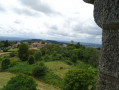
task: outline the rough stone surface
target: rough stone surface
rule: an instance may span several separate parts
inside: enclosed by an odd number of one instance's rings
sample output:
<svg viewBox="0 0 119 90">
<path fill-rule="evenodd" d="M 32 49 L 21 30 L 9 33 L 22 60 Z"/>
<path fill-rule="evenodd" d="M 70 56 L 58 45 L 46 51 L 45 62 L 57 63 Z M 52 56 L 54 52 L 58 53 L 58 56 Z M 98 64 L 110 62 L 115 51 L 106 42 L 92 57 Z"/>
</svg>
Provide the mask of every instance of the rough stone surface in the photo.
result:
<svg viewBox="0 0 119 90">
<path fill-rule="evenodd" d="M 103 30 L 102 41 L 102 45 L 101 56 L 99 64 L 99 79 L 97 85 L 97 90 L 119 90 L 119 0 L 96 0 L 94 3 L 94 15 L 95 21 L 99 27 L 101 27 Z M 84 0 L 85 2 L 90 3 L 89 0 Z"/>
<path fill-rule="evenodd" d="M 94 16 L 95 22 L 96 22 L 98 26 L 102 28 L 103 24 L 103 1 L 105 0 L 96 0 L 94 4 Z"/>
<path fill-rule="evenodd" d="M 97 90 L 119 90 L 119 79 L 118 79 L 114 77 L 112 77 L 108 75 L 104 74 L 100 72 L 99 75 L 99 79 L 97 83 Z M 103 78 L 103 79 L 102 80 L 102 78 Z"/>
<path fill-rule="evenodd" d="M 105 74 L 119 78 L 119 33 L 118 35 L 119 31 L 119 30 L 103 30 L 102 41 L 102 45 L 103 43 L 102 48 L 101 57 L 99 65 L 99 70 Z"/>
<path fill-rule="evenodd" d="M 119 0 L 96 0 L 94 4 L 94 15 L 95 21 L 101 28 L 103 25 L 104 24 L 114 24 L 118 22 L 119 22 Z"/>
</svg>

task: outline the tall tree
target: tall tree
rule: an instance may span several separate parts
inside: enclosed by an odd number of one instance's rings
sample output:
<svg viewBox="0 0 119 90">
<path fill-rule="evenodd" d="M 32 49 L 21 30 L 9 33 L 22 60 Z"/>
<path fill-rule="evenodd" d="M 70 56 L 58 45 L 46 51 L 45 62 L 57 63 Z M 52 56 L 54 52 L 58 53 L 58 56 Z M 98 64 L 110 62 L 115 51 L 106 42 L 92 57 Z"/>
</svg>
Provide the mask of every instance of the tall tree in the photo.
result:
<svg viewBox="0 0 119 90">
<path fill-rule="evenodd" d="M 28 45 L 24 44 L 23 42 L 19 47 L 18 53 L 19 57 L 22 61 L 24 61 L 28 60 L 28 55 L 29 57 L 28 49 L 29 51 Z"/>
<path fill-rule="evenodd" d="M 9 45 L 9 41 L 7 40 L 5 41 L 4 42 L 4 47 L 8 47 Z"/>
</svg>

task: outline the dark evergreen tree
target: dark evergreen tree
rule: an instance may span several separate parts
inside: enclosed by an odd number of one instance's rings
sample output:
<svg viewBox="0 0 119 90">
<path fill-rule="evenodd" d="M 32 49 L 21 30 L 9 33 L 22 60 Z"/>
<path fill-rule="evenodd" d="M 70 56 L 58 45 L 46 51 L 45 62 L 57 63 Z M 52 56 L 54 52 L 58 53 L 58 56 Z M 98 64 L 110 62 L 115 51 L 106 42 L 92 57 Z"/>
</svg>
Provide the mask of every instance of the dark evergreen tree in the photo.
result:
<svg viewBox="0 0 119 90">
<path fill-rule="evenodd" d="M 28 51 L 29 48 L 27 47 L 29 46 L 23 43 L 19 46 L 19 48 L 18 52 L 19 58 L 23 61 L 29 60 L 28 59 L 29 54 Z"/>
<path fill-rule="evenodd" d="M 7 40 L 5 41 L 4 42 L 4 47 L 8 47 L 9 45 L 9 41 Z"/>
</svg>

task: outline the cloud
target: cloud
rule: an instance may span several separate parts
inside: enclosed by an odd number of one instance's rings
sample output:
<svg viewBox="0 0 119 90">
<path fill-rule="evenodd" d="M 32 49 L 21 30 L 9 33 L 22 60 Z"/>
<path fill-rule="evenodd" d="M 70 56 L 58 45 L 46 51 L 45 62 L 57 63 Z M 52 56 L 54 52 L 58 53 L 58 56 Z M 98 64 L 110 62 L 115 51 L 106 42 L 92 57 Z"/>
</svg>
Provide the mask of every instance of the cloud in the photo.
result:
<svg viewBox="0 0 119 90">
<path fill-rule="evenodd" d="M 37 11 L 39 11 L 45 14 L 53 14 L 58 13 L 52 9 L 51 10 L 51 6 L 50 8 L 47 4 L 42 3 L 41 0 L 20 0 L 22 3 L 23 4 Z"/>
<path fill-rule="evenodd" d="M 54 30 L 58 30 L 58 27 L 55 25 L 51 26 L 50 28 Z"/>
<path fill-rule="evenodd" d="M 21 22 L 19 20 L 15 20 L 14 23 L 16 24 L 20 24 Z"/>
<path fill-rule="evenodd" d="M 33 11 L 28 9 L 23 9 L 15 8 L 13 9 L 15 13 L 23 15 L 34 16 L 40 16 L 39 13 Z"/>
<path fill-rule="evenodd" d="M 101 40 L 101 30 L 95 23 L 93 19 L 93 6 L 88 4 L 86 4 L 81 0 L 13 0 L 12 2 L 7 0 L 1 0 L 0 9 L 0 11 L 5 10 L 7 11 L 0 14 L 0 35 L 4 35 L 9 36 L 29 37 L 33 38 L 50 39 L 67 41 L 71 40 L 83 42 L 94 42 L 92 43 L 99 42 L 100 44 Z"/>
<path fill-rule="evenodd" d="M 101 28 L 100 28 L 96 25 L 94 21 L 91 20 L 93 19 L 89 20 L 85 20 L 87 21 L 82 24 L 80 23 L 73 27 L 75 28 L 73 29 L 75 32 L 87 34 L 92 35 L 102 35 L 102 31 Z"/>
<path fill-rule="evenodd" d="M 6 11 L 5 10 L 1 5 L 0 3 L 0 12 L 2 11 Z"/>
</svg>

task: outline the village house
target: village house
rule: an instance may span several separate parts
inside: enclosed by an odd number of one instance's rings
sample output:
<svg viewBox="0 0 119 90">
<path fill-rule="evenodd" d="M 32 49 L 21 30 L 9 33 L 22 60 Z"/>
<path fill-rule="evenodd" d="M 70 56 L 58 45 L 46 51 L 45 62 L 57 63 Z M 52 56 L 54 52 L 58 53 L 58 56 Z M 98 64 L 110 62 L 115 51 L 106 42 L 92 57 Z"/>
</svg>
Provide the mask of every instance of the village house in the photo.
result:
<svg viewBox="0 0 119 90">
<path fill-rule="evenodd" d="M 37 47 L 39 49 L 45 46 L 47 44 L 41 44 L 37 42 L 34 43 L 30 46 L 35 47 Z"/>
<path fill-rule="evenodd" d="M 62 47 L 67 47 L 67 44 L 63 44 Z"/>
<path fill-rule="evenodd" d="M 19 44 L 15 44 L 11 47 L 13 48 L 17 48 Z"/>
<path fill-rule="evenodd" d="M 45 46 L 45 44 L 40 44 L 36 47 L 39 49 Z"/>
<path fill-rule="evenodd" d="M 8 46 L 7 49 L 11 49 L 12 47 L 13 46 Z"/>
</svg>

